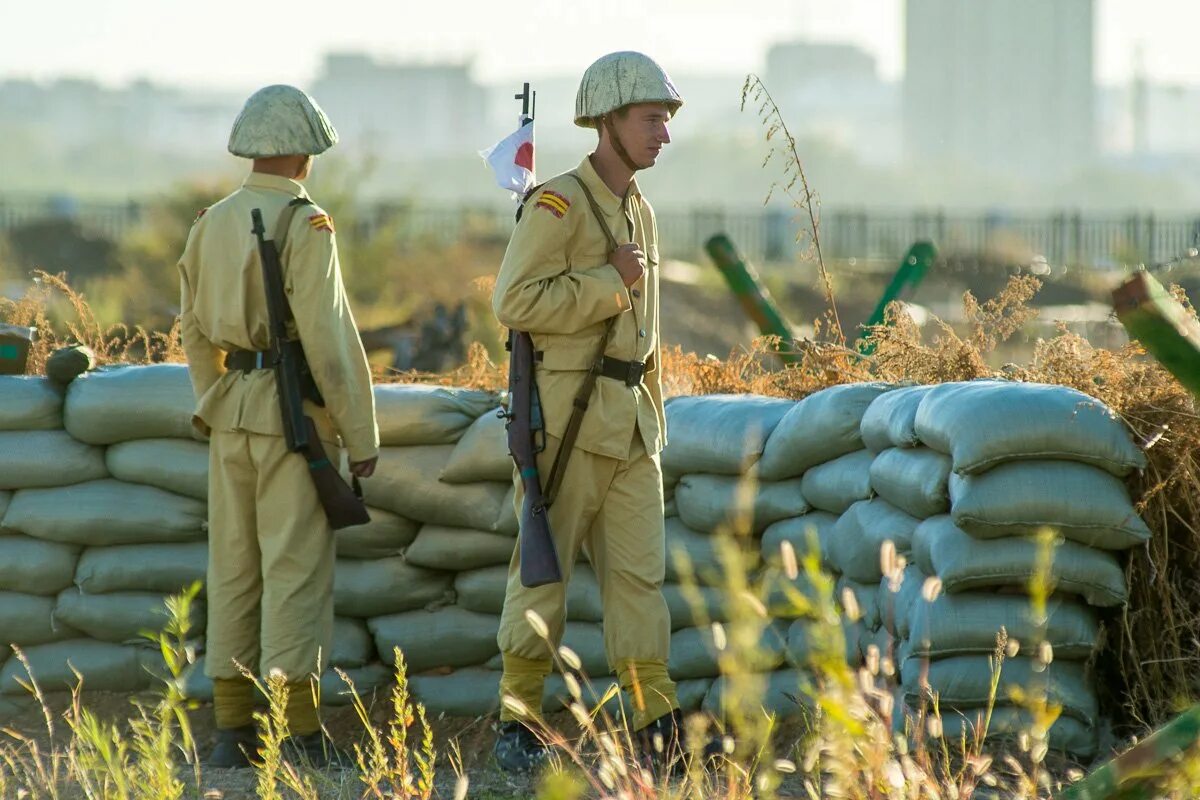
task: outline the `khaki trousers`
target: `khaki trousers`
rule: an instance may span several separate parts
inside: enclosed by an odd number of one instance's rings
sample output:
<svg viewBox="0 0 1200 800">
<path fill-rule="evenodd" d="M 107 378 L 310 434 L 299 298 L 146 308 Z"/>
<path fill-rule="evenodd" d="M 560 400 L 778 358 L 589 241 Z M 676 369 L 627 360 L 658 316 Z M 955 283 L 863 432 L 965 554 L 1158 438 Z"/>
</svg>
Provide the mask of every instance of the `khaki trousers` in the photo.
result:
<svg viewBox="0 0 1200 800">
<path fill-rule="evenodd" d="M 325 670 L 332 642 L 333 614 L 334 536 L 316 496 L 304 457 L 287 451 L 283 437 L 240 432 L 213 431 L 210 443 L 209 506 L 209 550 L 207 594 L 208 617 L 206 675 L 220 680 L 239 677 L 235 661 L 259 676 L 280 669 L 292 683 Z"/>
<path fill-rule="evenodd" d="M 658 456 L 647 455 L 640 434 L 636 430 L 629 460 L 612 459 L 575 448 L 548 516 L 562 569 L 564 582 L 526 589 L 520 582 L 520 548 L 514 549 L 497 640 L 507 663 L 500 693 L 514 694 L 536 709 L 540 704 L 542 678 L 550 669 L 551 652 L 527 621 L 526 611 L 535 611 L 548 625 L 550 642 L 556 647 L 561 643 L 566 617 L 566 585 L 581 548 L 587 554 L 600 584 L 604 616 L 603 627 L 607 659 L 626 689 L 631 676 L 642 683 L 646 678 L 654 685 L 637 687 L 650 709 L 647 722 L 677 706 L 674 684 L 666 677 L 671 622 L 661 588 L 665 575 L 665 541 L 662 475 Z M 556 437 L 548 436 L 545 450 L 538 457 L 538 468 L 544 482 L 562 441 Z M 519 476 L 515 476 L 518 515 L 524 497 Z M 514 716 L 502 706 L 502 719 Z"/>
</svg>

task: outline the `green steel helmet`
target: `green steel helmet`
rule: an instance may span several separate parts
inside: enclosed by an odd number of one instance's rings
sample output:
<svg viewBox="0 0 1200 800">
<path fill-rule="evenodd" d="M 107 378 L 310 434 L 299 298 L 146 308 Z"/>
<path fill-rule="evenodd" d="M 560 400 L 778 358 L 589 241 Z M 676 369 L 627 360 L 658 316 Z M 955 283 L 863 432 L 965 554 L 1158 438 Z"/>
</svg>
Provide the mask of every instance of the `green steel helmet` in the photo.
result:
<svg viewBox="0 0 1200 800">
<path fill-rule="evenodd" d="M 229 138 L 228 151 L 236 156 L 250 159 L 294 155 L 319 155 L 337 143 L 338 135 L 329 119 L 313 98 L 298 88 L 287 85 L 271 85 L 257 91 L 249 98 L 235 121 Z"/>
<path fill-rule="evenodd" d="M 582 127 L 597 128 L 597 119 L 625 106 L 638 103 L 663 103 L 669 106 L 673 115 L 682 105 L 683 99 L 664 69 L 650 57 L 635 51 L 622 51 L 605 55 L 588 67 L 581 80 L 576 99 L 575 124 Z"/>
</svg>

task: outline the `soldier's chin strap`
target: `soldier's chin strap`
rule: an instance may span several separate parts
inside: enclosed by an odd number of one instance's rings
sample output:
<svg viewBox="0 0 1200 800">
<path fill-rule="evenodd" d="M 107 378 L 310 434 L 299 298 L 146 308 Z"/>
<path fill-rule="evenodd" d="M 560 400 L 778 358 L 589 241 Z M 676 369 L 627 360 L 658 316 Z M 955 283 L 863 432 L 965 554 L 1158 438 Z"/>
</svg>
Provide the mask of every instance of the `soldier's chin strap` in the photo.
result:
<svg viewBox="0 0 1200 800">
<path fill-rule="evenodd" d="M 643 168 L 636 164 L 631 158 L 616 132 L 615 128 L 612 123 L 612 118 L 611 114 L 606 114 L 601 117 L 601 121 L 609 135 L 610 141 L 614 150 L 623 162 L 631 171 L 635 172 L 639 171 Z"/>
</svg>

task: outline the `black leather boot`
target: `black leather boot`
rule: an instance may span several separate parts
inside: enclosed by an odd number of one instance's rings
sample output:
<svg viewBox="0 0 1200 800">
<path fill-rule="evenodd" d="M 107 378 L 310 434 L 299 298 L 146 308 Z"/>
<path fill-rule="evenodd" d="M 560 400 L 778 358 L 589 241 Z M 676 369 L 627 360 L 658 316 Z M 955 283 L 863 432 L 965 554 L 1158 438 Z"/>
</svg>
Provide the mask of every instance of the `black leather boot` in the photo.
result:
<svg viewBox="0 0 1200 800">
<path fill-rule="evenodd" d="M 508 772 L 530 772 L 541 768 L 546 763 L 550 752 L 533 731 L 518 721 L 509 721 L 500 723 L 498 736 L 493 749 L 493 754 L 501 769 Z"/>
<path fill-rule="evenodd" d="M 251 766 L 251 758 L 256 754 L 259 742 L 254 724 L 236 728 L 216 730 L 214 747 L 207 761 L 207 766 L 215 768 L 246 768 Z"/>
<path fill-rule="evenodd" d="M 669 768 L 672 774 L 681 774 L 684 770 L 683 757 L 686 751 L 683 746 L 684 724 L 682 711 L 676 709 L 670 713 L 657 718 L 648 725 L 636 732 L 636 740 L 641 761 L 654 772 L 659 774 L 664 768 Z"/>
<path fill-rule="evenodd" d="M 314 769 L 348 769 L 354 767 L 354 758 L 334 745 L 333 741 L 321 730 L 309 734 L 289 736 L 282 741 L 282 750 L 284 758 L 296 764 L 310 767 Z"/>
</svg>

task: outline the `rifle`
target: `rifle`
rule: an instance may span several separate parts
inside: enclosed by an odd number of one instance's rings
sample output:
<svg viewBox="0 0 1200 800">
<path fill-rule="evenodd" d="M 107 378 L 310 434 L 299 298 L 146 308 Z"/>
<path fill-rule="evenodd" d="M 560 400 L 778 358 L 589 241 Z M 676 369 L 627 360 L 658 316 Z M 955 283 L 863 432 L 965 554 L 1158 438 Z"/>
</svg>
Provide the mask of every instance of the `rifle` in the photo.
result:
<svg viewBox="0 0 1200 800">
<path fill-rule="evenodd" d="M 519 529 L 520 573 L 522 585 L 531 588 L 561 581 L 562 574 L 548 519 L 548 505 L 543 495 L 536 457 L 544 447 L 544 437 L 539 444 L 538 437 L 545 432 L 534 373 L 535 359 L 532 337 L 526 332 L 510 330 L 508 345 L 510 352 L 509 393 L 506 428 L 509 451 L 519 472 L 524 490 Z"/>
<path fill-rule="evenodd" d="M 308 463 L 309 473 L 328 521 L 334 530 L 367 523 L 370 519 L 356 477 L 353 488 L 345 482 L 323 448 L 314 421 L 304 413 L 303 401 L 306 396 L 323 406 L 308 368 L 301 341 L 288 335 L 287 323 L 294 318 L 285 293 L 279 254 L 274 240 L 265 240 L 261 209 L 252 209 L 252 232 L 257 240 L 262 267 L 265 293 L 270 324 L 270 363 L 276 379 L 285 440 L 288 451 L 301 454 Z"/>
</svg>

